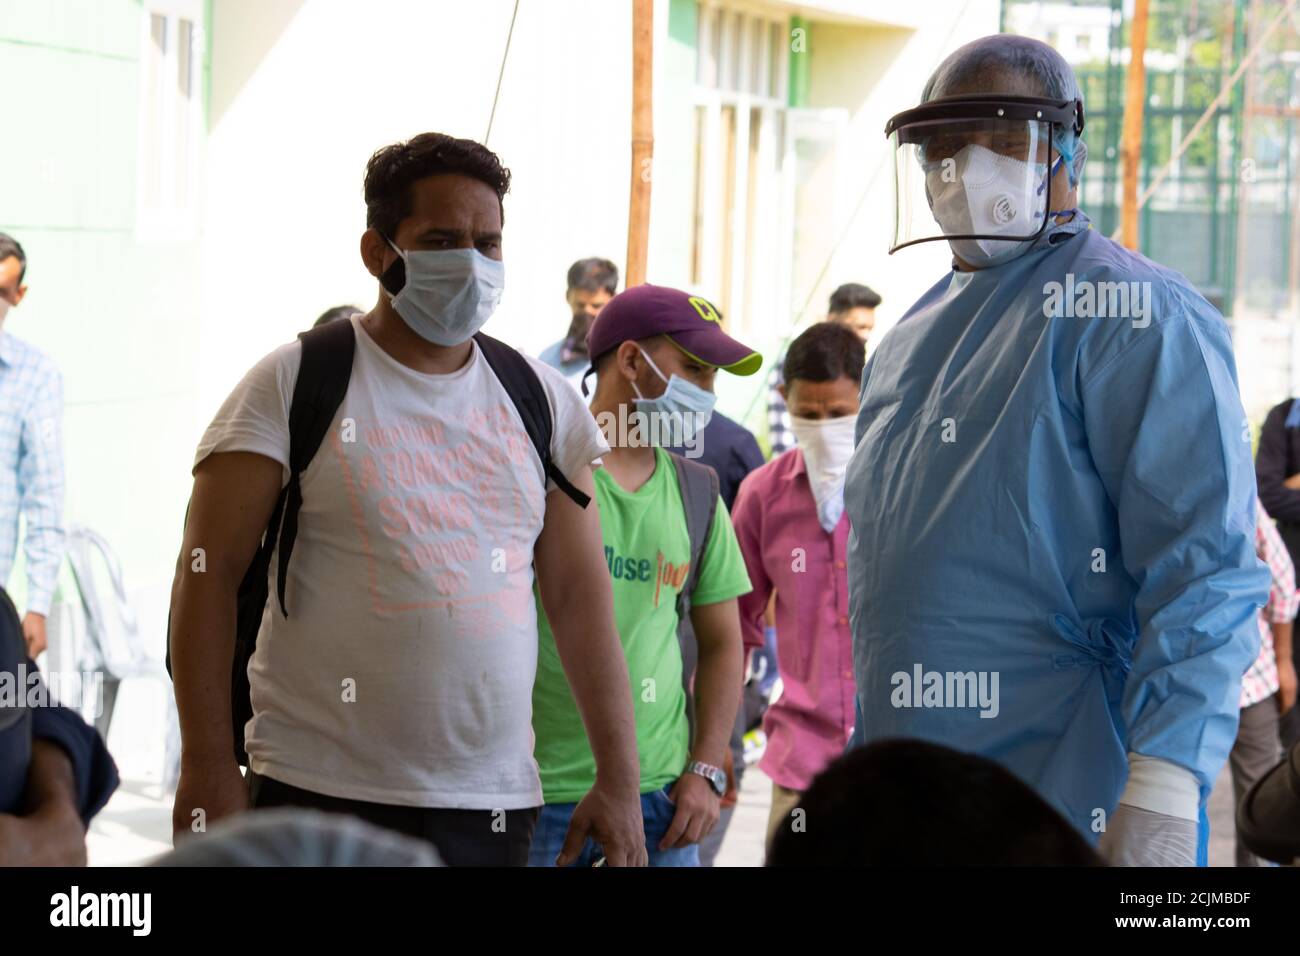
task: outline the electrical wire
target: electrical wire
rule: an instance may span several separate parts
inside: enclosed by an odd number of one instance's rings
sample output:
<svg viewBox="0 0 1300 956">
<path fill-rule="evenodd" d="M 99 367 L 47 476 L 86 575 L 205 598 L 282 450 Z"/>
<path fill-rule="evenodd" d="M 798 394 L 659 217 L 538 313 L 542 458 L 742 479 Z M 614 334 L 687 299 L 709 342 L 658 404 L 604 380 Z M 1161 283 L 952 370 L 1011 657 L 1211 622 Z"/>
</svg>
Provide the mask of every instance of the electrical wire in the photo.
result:
<svg viewBox="0 0 1300 956">
<path fill-rule="evenodd" d="M 519 0 L 515 0 L 514 6 L 500 68 L 489 120 L 483 142 L 486 147 L 490 138 L 496 110 L 499 99 L 505 69 L 516 19 L 519 7 Z"/>
</svg>

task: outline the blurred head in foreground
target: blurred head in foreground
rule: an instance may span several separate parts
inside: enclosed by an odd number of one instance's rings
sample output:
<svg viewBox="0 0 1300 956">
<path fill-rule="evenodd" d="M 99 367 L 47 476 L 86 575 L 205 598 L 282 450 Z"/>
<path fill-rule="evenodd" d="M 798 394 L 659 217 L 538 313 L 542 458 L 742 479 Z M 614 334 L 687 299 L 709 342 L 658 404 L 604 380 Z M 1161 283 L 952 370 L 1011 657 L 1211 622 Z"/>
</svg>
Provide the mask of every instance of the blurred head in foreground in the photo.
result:
<svg viewBox="0 0 1300 956">
<path fill-rule="evenodd" d="M 1025 784 L 993 761 L 920 740 L 891 738 L 858 748 L 838 759 L 816 778 L 796 809 L 777 832 L 768 861 L 768 866 L 1099 866 L 1105 864 L 1081 834 Z"/>
<path fill-rule="evenodd" d="M 185 838 L 176 849 L 150 864 L 164 867 L 225 867 L 250 866 L 296 867 L 419 867 L 442 866 L 441 860 L 431 844 L 346 816 L 310 810 L 284 808 L 245 813 L 213 825 L 209 832 Z"/>
</svg>

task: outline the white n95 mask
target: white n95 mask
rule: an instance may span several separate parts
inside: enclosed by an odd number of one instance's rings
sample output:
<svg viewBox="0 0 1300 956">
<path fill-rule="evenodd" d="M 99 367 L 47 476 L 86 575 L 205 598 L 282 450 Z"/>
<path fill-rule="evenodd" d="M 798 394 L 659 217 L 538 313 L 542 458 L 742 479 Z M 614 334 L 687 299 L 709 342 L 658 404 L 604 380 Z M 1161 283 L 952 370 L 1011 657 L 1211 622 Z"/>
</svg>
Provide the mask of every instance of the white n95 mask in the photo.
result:
<svg viewBox="0 0 1300 956">
<path fill-rule="evenodd" d="M 926 172 L 926 183 L 935 219 L 947 235 L 984 234 L 1016 236 L 1020 239 L 948 239 L 950 246 L 958 257 L 974 266 L 983 267 L 1000 264 L 1029 250 L 1033 236 L 1041 229 L 1047 204 L 1043 197 L 1048 165 L 1003 155 L 978 144 L 969 144 L 956 153 L 956 176 L 945 181 L 943 164 L 937 164 Z"/>
<path fill-rule="evenodd" d="M 815 420 L 791 416 L 791 430 L 803 455 L 808 479 L 817 508 L 819 523 L 827 533 L 833 532 L 844 511 L 844 487 L 846 471 L 854 450 L 855 415 Z"/>
<path fill-rule="evenodd" d="M 504 289 L 504 264 L 500 261 L 491 259 L 472 249 L 434 250 L 400 250 L 388 239 L 390 245 L 404 261 L 406 277 L 404 286 L 395 294 L 385 290 L 391 297 L 393 308 L 412 330 L 429 342 L 446 347 L 458 345 L 467 341 L 480 330 L 496 309 Z"/>
</svg>

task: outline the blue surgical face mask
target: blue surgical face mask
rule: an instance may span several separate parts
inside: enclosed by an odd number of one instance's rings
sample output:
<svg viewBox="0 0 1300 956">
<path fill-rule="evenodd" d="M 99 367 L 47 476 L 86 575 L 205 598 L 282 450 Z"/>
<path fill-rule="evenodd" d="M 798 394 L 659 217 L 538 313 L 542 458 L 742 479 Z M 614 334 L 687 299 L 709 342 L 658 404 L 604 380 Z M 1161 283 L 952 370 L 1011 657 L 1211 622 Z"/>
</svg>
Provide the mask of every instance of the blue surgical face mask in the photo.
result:
<svg viewBox="0 0 1300 956">
<path fill-rule="evenodd" d="M 479 331 L 496 309 L 504 288 L 504 267 L 501 261 L 491 259 L 472 249 L 462 249 L 427 251 L 399 249 L 388 239 L 390 245 L 405 262 L 406 282 L 396 296 L 390 293 L 393 308 L 412 330 L 429 342 L 446 347 L 462 344 Z"/>
<path fill-rule="evenodd" d="M 648 413 L 658 413 L 666 416 L 676 414 L 682 423 L 682 444 L 689 445 L 693 442 L 695 435 L 707 425 L 717 400 L 716 395 L 699 387 L 674 373 L 671 377 L 666 378 L 646 353 L 639 349 L 642 356 L 653 371 L 668 386 L 660 396 L 652 398 L 642 396 L 638 387 L 633 383 L 637 396 L 635 403 L 639 409 Z M 654 429 L 651 434 L 663 435 L 666 429 Z"/>
</svg>

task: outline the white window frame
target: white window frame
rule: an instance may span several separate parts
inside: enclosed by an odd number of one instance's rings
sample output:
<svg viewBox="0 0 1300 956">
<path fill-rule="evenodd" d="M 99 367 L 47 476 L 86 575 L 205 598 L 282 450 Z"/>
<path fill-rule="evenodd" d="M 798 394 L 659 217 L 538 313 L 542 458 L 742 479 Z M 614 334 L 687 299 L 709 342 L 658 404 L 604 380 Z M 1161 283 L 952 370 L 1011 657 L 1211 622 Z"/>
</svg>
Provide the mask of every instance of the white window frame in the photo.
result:
<svg viewBox="0 0 1300 956">
<path fill-rule="evenodd" d="M 204 0 L 147 0 L 141 5 L 136 208 L 136 237 L 143 241 L 177 241 L 197 238 L 202 189 L 205 99 L 203 63 L 206 49 Z M 181 19 L 192 23 L 190 60 L 190 104 L 178 126 L 180 96 L 175 84 L 179 73 L 178 54 Z M 157 90 L 148 89 L 153 52 L 152 19 L 156 15 L 166 19 L 166 45 Z M 177 174 L 184 169 L 185 196 L 177 197 Z M 158 183 L 149 182 L 153 158 L 157 158 Z M 184 142 L 184 163 L 177 161 L 177 144 Z M 160 104 L 157 126 L 151 120 L 153 104 Z M 150 196 L 167 196 L 167 202 L 150 204 Z"/>
<path fill-rule="evenodd" d="M 776 298 L 781 307 L 777 328 L 789 332 L 798 320 L 821 317 L 815 297 L 807 315 L 801 315 L 809 290 L 794 290 L 794 245 L 796 218 L 797 161 L 796 152 L 799 141 L 814 140 L 826 143 L 832 151 L 832 193 L 837 196 L 848 196 L 846 155 L 840 147 L 844 140 L 849 121 L 848 110 L 838 108 L 795 108 L 788 110 L 782 167 L 784 172 L 780 261 L 785 264 L 779 275 L 780 284 Z M 827 234 L 838 239 L 847 227 L 851 210 L 845 203 L 835 203 L 831 221 L 826 223 Z M 826 274 L 833 274 L 835 263 L 833 258 Z"/>
<path fill-rule="evenodd" d="M 704 0 L 698 4 L 697 51 L 698 61 L 692 106 L 704 110 L 703 137 L 697 154 L 704 171 L 696 212 L 701 216 L 699 259 L 699 279 L 689 283 L 692 292 L 714 299 L 723 307 L 727 324 L 734 331 L 763 336 L 773 333 L 780 311 L 777 300 L 781 271 L 778 267 L 779 245 L 771 240 L 782 232 L 783 189 L 778 128 L 787 113 L 790 17 L 786 11 L 754 3 Z M 727 181 L 722 123 L 724 107 L 732 107 L 735 116 L 734 163 L 731 172 L 733 199 L 729 223 L 721 223 L 722 193 Z M 749 223 L 751 110 L 760 111 L 756 164 L 755 222 Z M 724 228 L 731 233 L 731 279 L 724 291 Z M 759 239 L 753 244 L 754 260 L 746 262 L 746 239 L 752 230 Z M 763 92 L 752 88 L 756 56 Z M 719 30 L 723 32 L 716 63 L 713 53 Z M 773 27 L 784 42 L 771 43 Z M 733 74 L 739 82 L 723 86 Z M 767 89 L 769 77 L 775 80 L 775 89 Z M 772 54 L 780 57 L 773 72 Z M 737 50 L 739 63 L 731 61 Z"/>
</svg>

